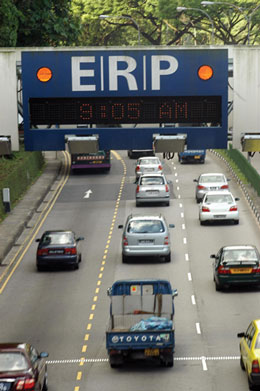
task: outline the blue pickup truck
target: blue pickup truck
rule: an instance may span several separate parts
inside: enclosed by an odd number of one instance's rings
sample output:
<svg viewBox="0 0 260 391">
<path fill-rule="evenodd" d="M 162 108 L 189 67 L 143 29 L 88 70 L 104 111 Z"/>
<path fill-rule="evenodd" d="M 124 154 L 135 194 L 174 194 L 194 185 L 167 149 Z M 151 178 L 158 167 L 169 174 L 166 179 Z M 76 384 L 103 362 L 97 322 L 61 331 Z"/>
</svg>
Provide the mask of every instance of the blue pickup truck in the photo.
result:
<svg viewBox="0 0 260 391">
<path fill-rule="evenodd" d="M 206 150 L 189 150 L 187 149 L 182 152 L 178 153 L 178 159 L 181 164 L 185 162 L 195 162 L 204 163 L 205 161 L 206 154 Z"/>
<path fill-rule="evenodd" d="M 109 357 L 109 361 L 112 368 L 119 367 L 127 361 L 143 359 L 156 360 L 163 366 L 172 367 L 174 363 L 174 348 L 175 344 L 174 327 L 174 297 L 178 295 L 177 290 L 173 290 L 169 281 L 156 279 L 117 280 L 107 291 L 111 301 L 110 306 L 110 315 L 109 324 L 106 333 L 106 346 Z"/>
</svg>

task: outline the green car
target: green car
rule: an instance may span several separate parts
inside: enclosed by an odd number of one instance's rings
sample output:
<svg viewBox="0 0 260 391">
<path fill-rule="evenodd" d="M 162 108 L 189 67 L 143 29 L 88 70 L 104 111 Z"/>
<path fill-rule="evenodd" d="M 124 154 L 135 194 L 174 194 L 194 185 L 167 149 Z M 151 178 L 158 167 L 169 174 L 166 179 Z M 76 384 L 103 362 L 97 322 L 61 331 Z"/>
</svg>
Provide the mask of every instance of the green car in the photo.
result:
<svg viewBox="0 0 260 391">
<path fill-rule="evenodd" d="M 209 257 L 214 258 L 213 267 L 213 279 L 215 283 L 216 290 L 219 291 L 225 287 L 240 285 L 260 285 L 260 256 L 257 248 L 253 245 L 234 245 L 230 246 L 225 246 L 220 249 L 216 255 L 214 253 Z"/>
</svg>

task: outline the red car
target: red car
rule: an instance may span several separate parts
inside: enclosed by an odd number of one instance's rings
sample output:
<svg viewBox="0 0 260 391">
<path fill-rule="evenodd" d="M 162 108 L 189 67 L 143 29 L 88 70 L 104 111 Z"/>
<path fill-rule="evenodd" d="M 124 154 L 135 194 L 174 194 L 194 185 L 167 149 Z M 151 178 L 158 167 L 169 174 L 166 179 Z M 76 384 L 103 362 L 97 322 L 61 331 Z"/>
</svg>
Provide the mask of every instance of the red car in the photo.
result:
<svg viewBox="0 0 260 391">
<path fill-rule="evenodd" d="M 44 352 L 39 354 L 33 346 L 27 343 L 0 343 L 0 391 L 14 391 L 18 390 L 37 391 L 47 391 L 48 387 L 47 368 L 45 358 L 48 357 L 48 353 Z"/>
</svg>

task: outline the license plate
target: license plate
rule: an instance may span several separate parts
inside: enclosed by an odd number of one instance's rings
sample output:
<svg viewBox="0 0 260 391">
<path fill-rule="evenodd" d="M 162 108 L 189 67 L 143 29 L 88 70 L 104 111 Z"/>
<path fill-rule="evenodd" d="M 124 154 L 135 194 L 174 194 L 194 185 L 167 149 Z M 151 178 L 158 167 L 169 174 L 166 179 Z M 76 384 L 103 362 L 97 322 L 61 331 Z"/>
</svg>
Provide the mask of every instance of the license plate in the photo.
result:
<svg viewBox="0 0 260 391">
<path fill-rule="evenodd" d="M 153 191 L 149 190 L 145 192 L 147 193 L 145 194 L 152 195 L 158 195 L 159 191 Z"/>
<path fill-rule="evenodd" d="M 145 356 L 159 356 L 159 349 L 155 348 L 153 349 L 145 349 Z"/>
<path fill-rule="evenodd" d="M 219 219 L 224 218 L 227 216 L 225 215 L 214 215 L 214 218 Z"/>
<path fill-rule="evenodd" d="M 63 254 L 64 252 L 64 250 L 49 250 L 49 254 Z"/>
<path fill-rule="evenodd" d="M 200 157 L 201 156 L 198 155 L 194 156 L 194 159 L 200 159 Z"/>
<path fill-rule="evenodd" d="M 154 241 L 153 240 L 145 239 L 143 240 L 139 240 L 139 243 L 142 244 L 153 244 Z"/>
<path fill-rule="evenodd" d="M 231 268 L 230 270 L 231 274 L 250 274 L 252 272 L 252 268 Z"/>
<path fill-rule="evenodd" d="M 11 384 L 13 383 L 4 382 L 0 382 L 0 391 L 6 391 L 10 390 Z"/>
<path fill-rule="evenodd" d="M 218 187 L 210 187 L 209 190 L 218 190 Z"/>
<path fill-rule="evenodd" d="M 149 172 L 153 172 L 154 170 L 154 168 L 146 168 L 145 171 Z"/>
</svg>

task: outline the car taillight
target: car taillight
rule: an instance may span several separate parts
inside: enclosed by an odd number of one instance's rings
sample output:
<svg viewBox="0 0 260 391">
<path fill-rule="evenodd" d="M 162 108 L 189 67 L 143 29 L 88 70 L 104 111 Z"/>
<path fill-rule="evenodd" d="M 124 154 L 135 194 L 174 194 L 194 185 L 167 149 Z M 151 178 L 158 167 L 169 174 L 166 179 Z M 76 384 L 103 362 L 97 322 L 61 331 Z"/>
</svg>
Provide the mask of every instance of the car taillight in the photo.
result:
<svg viewBox="0 0 260 391">
<path fill-rule="evenodd" d="M 71 247 L 73 248 L 65 248 L 64 252 L 66 253 L 64 254 L 72 255 L 76 255 L 77 253 L 76 247 Z"/>
<path fill-rule="evenodd" d="M 163 169 L 161 165 L 159 165 L 158 168 L 160 170 L 162 170 Z"/>
<path fill-rule="evenodd" d="M 167 245 L 169 244 L 169 238 L 167 235 L 164 239 L 164 244 Z"/>
<path fill-rule="evenodd" d="M 123 240 L 123 245 L 126 246 L 128 245 L 128 242 L 126 237 L 124 237 Z"/>
<path fill-rule="evenodd" d="M 165 191 L 168 192 L 169 192 L 169 188 L 167 184 L 165 186 Z"/>
<path fill-rule="evenodd" d="M 139 171 L 140 170 L 140 166 L 138 164 L 136 167 L 136 171 Z"/>
<path fill-rule="evenodd" d="M 252 373 L 259 373 L 260 371 L 258 360 L 253 360 L 252 365 Z"/>
<path fill-rule="evenodd" d="M 237 211 L 238 210 L 236 206 L 231 206 L 233 207 L 230 207 L 229 211 Z"/>
<path fill-rule="evenodd" d="M 39 256 L 48 255 L 48 249 L 38 249 L 37 252 L 38 257 Z"/>
<path fill-rule="evenodd" d="M 253 268 L 251 272 L 252 273 L 260 273 L 260 267 L 255 267 L 257 268 Z"/>
<path fill-rule="evenodd" d="M 222 185 L 221 188 L 222 189 L 228 189 L 229 187 L 227 184 L 226 185 Z"/>
<path fill-rule="evenodd" d="M 221 274 L 230 274 L 230 269 L 227 267 L 222 266 L 224 265 L 220 265 L 218 268 L 218 273 Z"/>
<path fill-rule="evenodd" d="M 18 390 L 29 390 L 34 391 L 35 387 L 35 380 L 33 379 L 25 379 L 21 380 L 18 380 L 17 384 L 15 389 Z"/>
<path fill-rule="evenodd" d="M 203 206 L 202 208 L 202 212 L 210 212 L 210 209 L 207 207 Z"/>
<path fill-rule="evenodd" d="M 205 187 L 201 185 L 198 185 L 197 189 L 198 188 L 200 190 L 205 189 Z"/>
<path fill-rule="evenodd" d="M 136 193 L 139 193 L 140 186 L 138 184 L 136 188 Z"/>
</svg>

